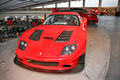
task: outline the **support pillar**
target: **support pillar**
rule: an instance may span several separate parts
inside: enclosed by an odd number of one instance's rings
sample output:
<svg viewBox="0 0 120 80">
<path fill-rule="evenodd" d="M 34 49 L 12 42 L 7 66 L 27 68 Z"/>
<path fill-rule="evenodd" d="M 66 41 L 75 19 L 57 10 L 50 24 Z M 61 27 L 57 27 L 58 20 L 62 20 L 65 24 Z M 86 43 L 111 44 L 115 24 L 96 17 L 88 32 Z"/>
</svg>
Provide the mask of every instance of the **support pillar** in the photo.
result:
<svg viewBox="0 0 120 80">
<path fill-rule="evenodd" d="M 42 5 L 42 9 L 44 12 L 44 5 Z"/>
<path fill-rule="evenodd" d="M 118 11 L 119 11 L 120 4 L 120 0 L 118 0 L 117 12 Z"/>
<path fill-rule="evenodd" d="M 83 10 L 85 7 L 85 0 L 83 0 Z"/>
<path fill-rule="evenodd" d="M 55 7 L 57 10 L 57 2 L 55 2 Z"/>
<path fill-rule="evenodd" d="M 46 19 L 46 13 L 44 13 L 44 19 Z"/>
<path fill-rule="evenodd" d="M 101 4 L 102 0 L 99 0 L 99 8 L 98 6 L 99 10 L 101 10 Z"/>
<path fill-rule="evenodd" d="M 71 8 L 71 4 L 70 6 L 71 0 L 69 0 L 69 9 Z"/>
<path fill-rule="evenodd" d="M 28 20 L 28 15 L 26 15 L 27 21 L 27 27 L 29 30 L 29 20 L 28 22 L 29 18 Z"/>
</svg>

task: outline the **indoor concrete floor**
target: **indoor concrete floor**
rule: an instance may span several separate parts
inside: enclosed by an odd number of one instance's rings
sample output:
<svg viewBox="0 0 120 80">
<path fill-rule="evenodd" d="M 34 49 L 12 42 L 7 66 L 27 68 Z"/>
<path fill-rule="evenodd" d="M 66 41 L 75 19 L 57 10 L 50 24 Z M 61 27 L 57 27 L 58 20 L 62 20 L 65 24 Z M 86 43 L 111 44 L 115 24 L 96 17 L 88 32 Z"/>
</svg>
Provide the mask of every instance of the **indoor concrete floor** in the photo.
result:
<svg viewBox="0 0 120 80">
<path fill-rule="evenodd" d="M 108 70 L 106 78 L 106 80 L 120 80 L 120 17 L 110 16 L 100 16 L 99 19 L 100 20 L 98 24 L 100 27 L 104 27 L 108 32 L 110 36 L 111 40 L 111 50 L 110 61 Z"/>
<path fill-rule="evenodd" d="M 119 71 L 120 65 L 120 54 L 119 56 L 120 48 L 120 42 L 119 44 L 120 38 L 120 27 L 119 20 L 120 22 L 120 17 L 110 16 L 98 16 L 99 20 L 99 23 L 95 25 L 91 24 L 88 24 L 88 32 L 87 30 L 88 35 L 87 50 L 86 68 L 81 72 L 74 74 L 58 74 L 44 73 L 40 72 L 32 71 L 22 68 L 18 66 L 13 63 L 13 60 L 15 56 L 15 51 L 18 39 L 14 39 L 1 44 L 0 45 L 0 80 L 37 80 L 74 80 L 104 80 L 104 78 L 105 72 L 99 72 L 103 70 L 103 68 L 108 69 L 104 67 L 104 64 L 107 59 L 109 59 L 109 54 L 108 54 L 111 48 L 110 59 L 110 63 L 107 76 L 106 75 L 106 80 L 119 80 L 120 78 L 120 69 Z M 86 70 L 90 70 L 88 69 L 92 69 L 98 74 L 99 74 L 99 77 L 91 79 L 87 77 L 87 75 L 82 72 Z M 100 76 L 101 74 L 102 76 L 101 78 Z M 105 69 L 104 71 L 106 71 Z M 94 75 L 93 76 L 94 78 Z"/>
</svg>

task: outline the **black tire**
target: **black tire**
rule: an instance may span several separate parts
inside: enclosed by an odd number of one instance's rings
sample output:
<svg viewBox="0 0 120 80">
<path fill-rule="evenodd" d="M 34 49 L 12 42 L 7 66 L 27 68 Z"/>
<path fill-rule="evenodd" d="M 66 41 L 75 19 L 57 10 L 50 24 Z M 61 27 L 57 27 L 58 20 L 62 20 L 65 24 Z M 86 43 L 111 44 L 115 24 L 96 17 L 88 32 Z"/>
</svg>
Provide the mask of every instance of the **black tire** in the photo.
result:
<svg viewBox="0 0 120 80">
<path fill-rule="evenodd" d="M 78 61 L 78 64 L 84 64 L 85 62 L 85 54 L 84 54 L 82 55 L 81 55 Z"/>
</svg>

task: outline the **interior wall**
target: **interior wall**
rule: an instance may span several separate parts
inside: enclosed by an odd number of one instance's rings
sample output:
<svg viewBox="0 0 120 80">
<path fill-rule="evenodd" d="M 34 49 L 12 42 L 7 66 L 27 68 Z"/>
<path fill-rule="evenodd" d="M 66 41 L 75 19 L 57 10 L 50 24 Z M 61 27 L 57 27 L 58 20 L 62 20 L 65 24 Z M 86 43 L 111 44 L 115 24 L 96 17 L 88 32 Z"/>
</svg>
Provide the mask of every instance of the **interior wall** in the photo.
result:
<svg viewBox="0 0 120 80">
<path fill-rule="evenodd" d="M 106 11 L 110 12 L 111 15 L 115 15 L 115 12 L 117 7 L 103 7 L 102 6 L 101 11 Z M 29 10 L 36 11 L 52 11 L 54 9 L 52 8 L 43 8 L 45 9 L 41 8 L 37 8 L 39 9 L 31 9 Z M 99 8 L 97 7 L 96 7 L 87 7 L 83 8 L 89 11 L 93 10 L 91 9 L 94 8 Z M 68 8 L 59 8 L 62 9 L 70 9 Z"/>
</svg>

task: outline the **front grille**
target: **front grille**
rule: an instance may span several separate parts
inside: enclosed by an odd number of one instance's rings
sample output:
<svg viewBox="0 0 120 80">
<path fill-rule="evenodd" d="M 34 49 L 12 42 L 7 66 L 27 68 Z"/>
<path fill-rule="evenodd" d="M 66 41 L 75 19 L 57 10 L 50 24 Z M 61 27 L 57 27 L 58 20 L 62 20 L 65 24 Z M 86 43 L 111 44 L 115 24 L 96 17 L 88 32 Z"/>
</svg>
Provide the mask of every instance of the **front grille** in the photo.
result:
<svg viewBox="0 0 120 80">
<path fill-rule="evenodd" d="M 87 20 L 87 22 L 95 22 L 97 20 Z"/>
<path fill-rule="evenodd" d="M 39 65 L 48 66 L 58 66 L 58 62 L 44 62 L 32 60 L 28 62 L 30 63 Z"/>
</svg>

